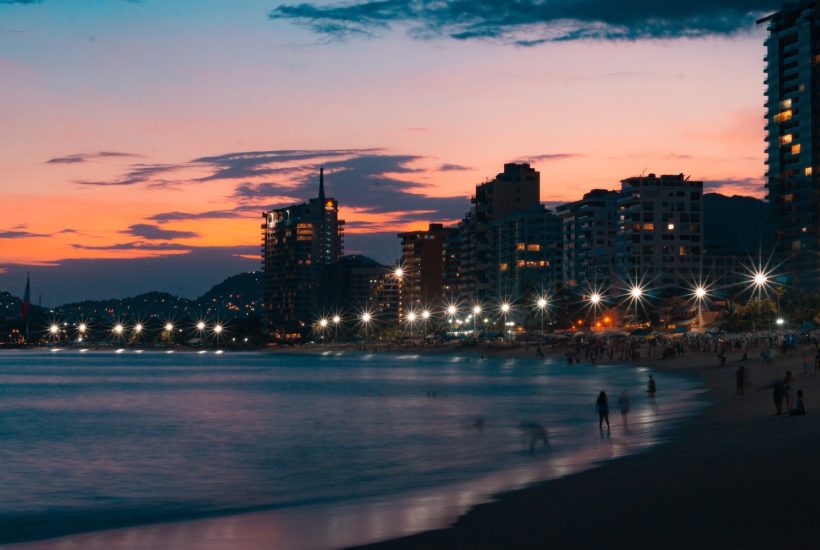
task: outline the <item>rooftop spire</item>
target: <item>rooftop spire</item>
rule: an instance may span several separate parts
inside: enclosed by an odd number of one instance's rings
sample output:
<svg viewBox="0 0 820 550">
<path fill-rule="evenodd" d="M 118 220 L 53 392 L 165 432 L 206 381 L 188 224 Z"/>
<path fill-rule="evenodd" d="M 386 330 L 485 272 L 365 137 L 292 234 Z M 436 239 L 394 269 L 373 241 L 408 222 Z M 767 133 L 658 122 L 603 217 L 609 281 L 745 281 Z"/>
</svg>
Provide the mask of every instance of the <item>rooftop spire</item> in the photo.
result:
<svg viewBox="0 0 820 550">
<path fill-rule="evenodd" d="M 321 202 L 324 203 L 325 201 L 324 179 L 323 174 L 323 167 L 324 166 L 320 167 L 320 174 L 319 193 L 318 197 Z"/>
</svg>

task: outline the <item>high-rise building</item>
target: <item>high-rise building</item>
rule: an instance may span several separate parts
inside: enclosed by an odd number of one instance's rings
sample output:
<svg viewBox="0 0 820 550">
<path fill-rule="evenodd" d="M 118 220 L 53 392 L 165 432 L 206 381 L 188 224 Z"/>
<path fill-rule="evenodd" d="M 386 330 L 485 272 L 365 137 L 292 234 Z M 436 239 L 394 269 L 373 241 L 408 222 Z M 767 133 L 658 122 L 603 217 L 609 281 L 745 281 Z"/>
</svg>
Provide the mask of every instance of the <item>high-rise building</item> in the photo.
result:
<svg viewBox="0 0 820 550">
<path fill-rule="evenodd" d="M 494 255 L 498 263 L 491 272 L 491 277 L 494 295 L 502 299 L 521 299 L 550 292 L 561 283 L 561 219 L 539 203 L 529 209 L 513 213 L 493 223 L 492 241 L 494 248 Z"/>
<path fill-rule="evenodd" d="M 494 291 L 491 279 L 491 271 L 499 269 L 491 240 L 492 223 L 516 212 L 527 210 L 540 204 L 540 174 L 528 164 L 507 163 L 504 167 L 504 171 L 491 180 L 477 186 L 475 196 L 470 200 L 474 205 L 457 227 L 460 234 L 458 250 L 458 287 L 450 290 L 463 299 L 482 301 L 491 297 Z M 452 254 L 455 249 L 448 246 L 448 253 Z M 448 274 L 453 270 L 447 268 Z"/>
<path fill-rule="evenodd" d="M 313 324 L 319 317 L 328 313 L 332 306 L 329 294 L 330 288 L 331 267 L 338 263 L 342 255 L 344 221 L 338 219 L 338 204 L 336 200 L 325 196 L 323 168 L 320 172 L 318 197 L 307 202 L 273 210 L 263 214 L 265 221 L 262 225 L 263 233 L 263 310 L 268 331 L 275 339 L 298 339 L 310 332 Z"/>
<path fill-rule="evenodd" d="M 444 241 L 456 232 L 456 228 L 445 228 L 441 223 L 431 223 L 427 230 L 412 231 L 399 233 L 402 248 L 401 265 L 403 272 L 401 284 L 403 307 L 406 311 L 423 309 L 440 306 L 445 297 L 443 285 L 444 277 Z"/>
<path fill-rule="evenodd" d="M 579 201 L 557 206 L 556 211 L 562 221 L 562 256 L 563 282 L 565 287 L 572 288 L 582 292 L 601 287 L 606 287 L 614 283 L 615 253 L 615 237 L 617 230 L 617 200 L 619 195 L 617 191 L 595 189 L 585 194 Z"/>
<path fill-rule="evenodd" d="M 775 238 L 775 255 L 793 286 L 808 289 L 820 289 L 820 159 L 820 1 L 812 0 L 783 5 L 783 9 L 757 22 L 768 24 L 769 35 L 766 41 L 766 79 L 767 183 L 772 227 Z"/>
<path fill-rule="evenodd" d="M 690 180 L 682 175 L 650 175 L 623 179 L 618 199 L 618 229 L 616 237 L 616 272 L 619 286 L 627 288 L 633 284 L 643 284 L 653 289 L 658 296 L 680 294 L 680 288 L 689 288 L 701 274 L 703 243 L 702 239 L 703 183 Z"/>
</svg>

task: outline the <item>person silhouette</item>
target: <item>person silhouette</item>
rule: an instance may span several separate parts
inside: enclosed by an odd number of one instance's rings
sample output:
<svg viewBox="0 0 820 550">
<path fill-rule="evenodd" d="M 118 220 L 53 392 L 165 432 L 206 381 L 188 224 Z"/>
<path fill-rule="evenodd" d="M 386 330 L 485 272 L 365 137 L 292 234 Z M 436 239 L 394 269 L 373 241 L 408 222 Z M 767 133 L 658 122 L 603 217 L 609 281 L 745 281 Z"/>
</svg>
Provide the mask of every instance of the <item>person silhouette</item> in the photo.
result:
<svg viewBox="0 0 820 550">
<path fill-rule="evenodd" d="M 650 403 L 655 403 L 656 389 L 656 382 L 652 375 L 650 375 L 647 388 L 648 398 Z"/>
<path fill-rule="evenodd" d="M 601 429 L 605 420 L 607 427 L 609 431 L 610 425 L 608 416 L 609 410 L 608 399 L 605 391 L 601 391 L 596 401 L 596 407 L 599 417 L 599 429 L 603 430 Z"/>
</svg>

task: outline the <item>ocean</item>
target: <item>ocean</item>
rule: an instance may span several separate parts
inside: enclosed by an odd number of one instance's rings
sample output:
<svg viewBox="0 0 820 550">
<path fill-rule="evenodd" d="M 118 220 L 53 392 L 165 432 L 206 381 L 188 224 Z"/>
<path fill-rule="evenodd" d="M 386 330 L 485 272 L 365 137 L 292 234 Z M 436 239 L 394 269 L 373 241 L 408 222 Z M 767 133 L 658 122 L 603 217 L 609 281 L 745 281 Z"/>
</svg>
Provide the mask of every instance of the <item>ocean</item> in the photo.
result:
<svg viewBox="0 0 820 550">
<path fill-rule="evenodd" d="M 280 519 L 292 547 L 314 548 L 365 542 L 440 526 L 494 492 L 585 469 L 605 460 L 641 451 L 672 436 L 679 422 L 698 411 L 703 395 L 697 380 L 657 372 L 658 404 L 652 407 L 645 396 L 648 369 L 617 365 L 567 365 L 551 360 L 484 360 L 468 356 L 341 353 L 306 355 L 272 353 L 114 352 L 65 349 L 58 351 L 6 351 L 0 355 L 0 544 L 122 527 L 263 512 Z M 599 432 L 594 400 L 602 389 L 609 393 L 611 432 Z M 521 422 L 544 426 L 550 445 L 537 441 L 531 453 L 529 437 Z M 632 398 L 627 426 L 623 426 L 616 402 L 625 389 Z M 371 524 L 376 509 L 390 513 L 372 529 L 357 522 L 356 514 L 365 515 Z M 341 516 L 349 527 L 340 531 Z M 436 496 L 450 495 L 437 505 Z"/>
</svg>

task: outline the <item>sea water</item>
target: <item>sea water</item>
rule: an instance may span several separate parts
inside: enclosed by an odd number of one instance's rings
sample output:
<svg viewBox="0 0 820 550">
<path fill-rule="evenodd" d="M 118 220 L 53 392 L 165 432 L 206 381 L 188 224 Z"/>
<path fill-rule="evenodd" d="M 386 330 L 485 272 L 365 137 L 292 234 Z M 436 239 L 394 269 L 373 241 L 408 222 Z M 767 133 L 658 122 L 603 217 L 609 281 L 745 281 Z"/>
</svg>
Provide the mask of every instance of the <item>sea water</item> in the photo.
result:
<svg viewBox="0 0 820 550">
<path fill-rule="evenodd" d="M 308 533 L 288 534 L 295 547 L 333 546 L 371 540 L 439 526 L 454 506 L 438 511 L 431 497 L 459 486 L 458 506 L 468 506 L 493 492 L 582 469 L 600 461 L 632 453 L 656 444 L 674 431 L 675 424 L 697 409 L 699 383 L 680 376 L 658 373 L 658 405 L 649 405 L 645 394 L 648 369 L 608 365 L 570 365 L 548 360 L 485 360 L 475 357 L 353 353 L 305 355 L 261 353 L 183 353 L 65 350 L 0 352 L 0 543 L 51 537 L 70 533 L 244 512 L 273 511 Z M 425 517 L 408 525 L 384 525 L 372 532 L 352 524 L 347 539 L 320 530 L 319 522 L 297 520 L 321 516 L 338 529 L 338 514 L 373 516 L 373 503 L 401 503 L 404 495 L 415 495 L 409 502 Z M 594 403 L 601 389 L 609 393 L 612 431 L 600 432 Z M 547 430 L 549 446 L 538 440 L 533 451 L 521 422 L 540 423 Z M 623 389 L 629 391 L 631 406 L 628 425 L 623 425 L 616 404 Z"/>
</svg>

